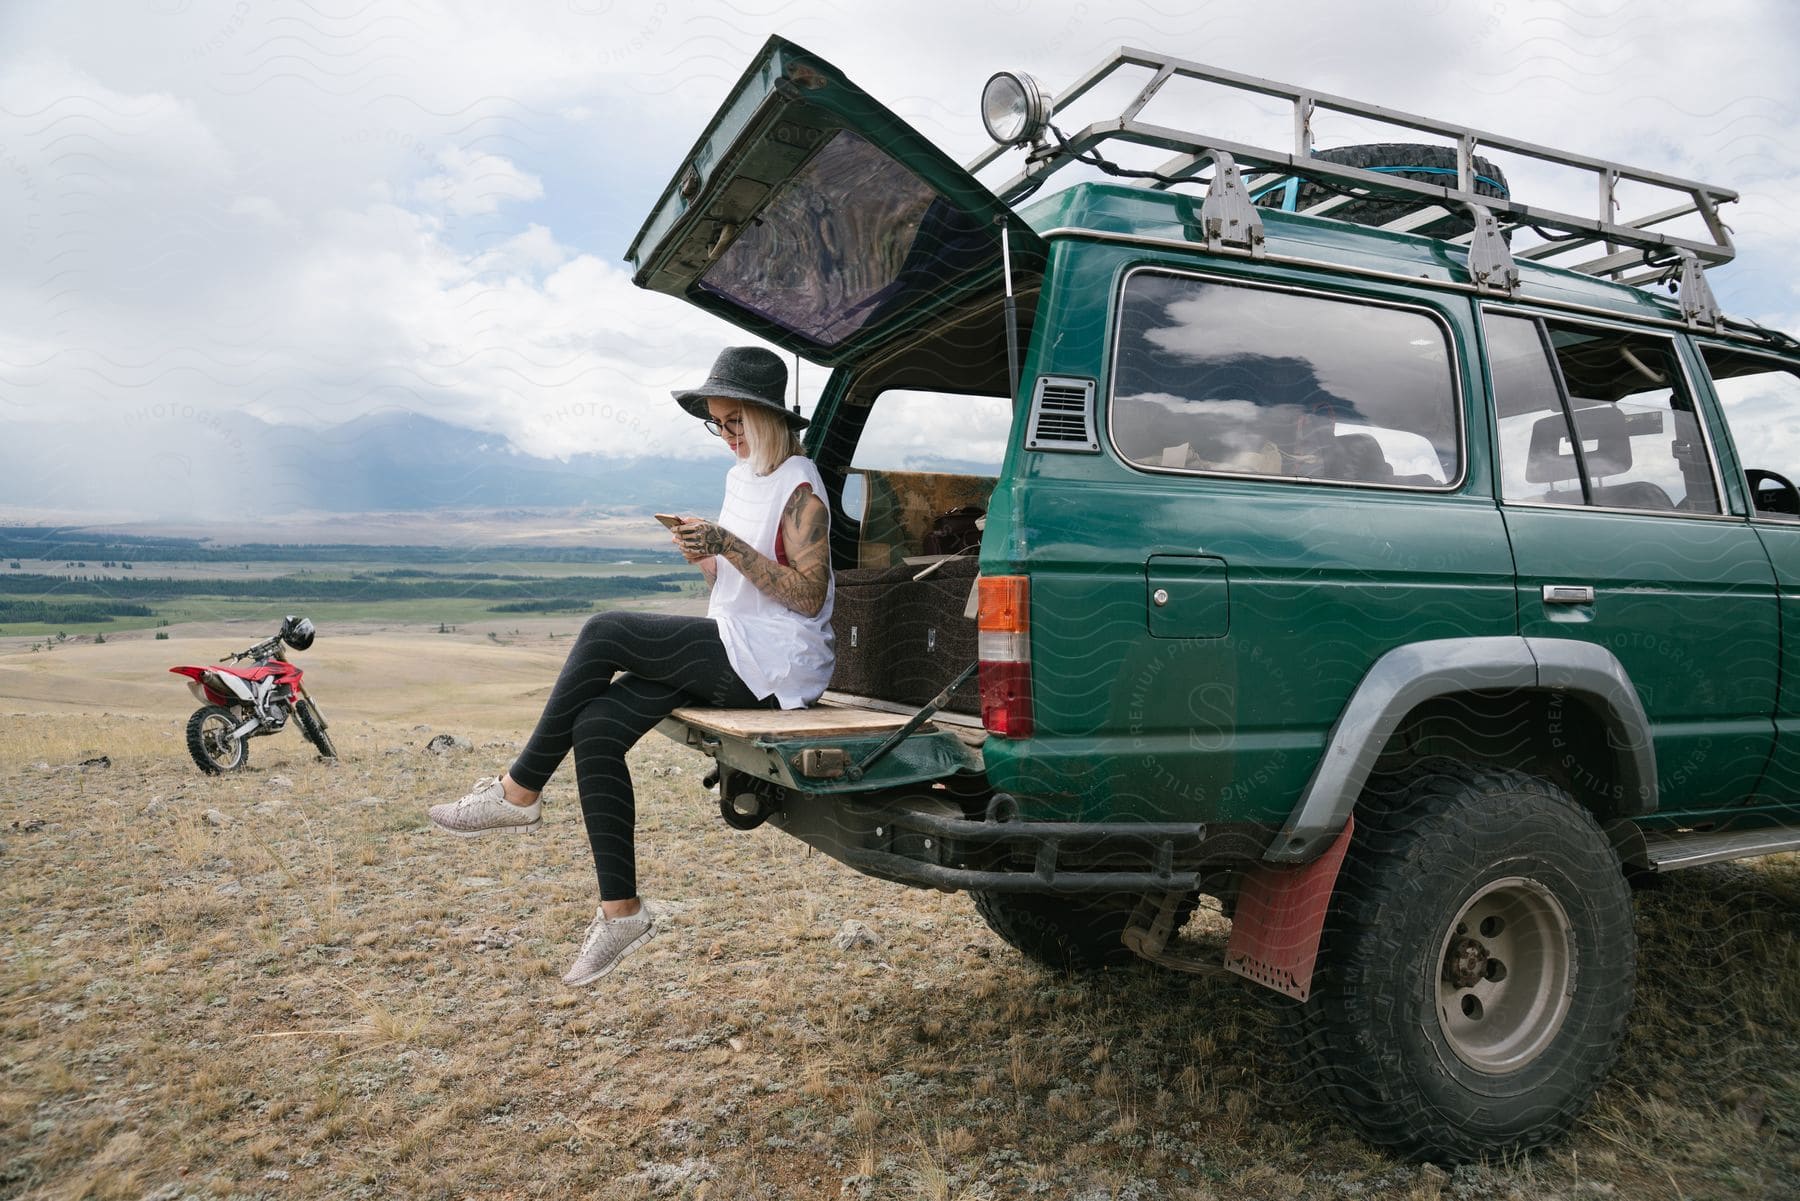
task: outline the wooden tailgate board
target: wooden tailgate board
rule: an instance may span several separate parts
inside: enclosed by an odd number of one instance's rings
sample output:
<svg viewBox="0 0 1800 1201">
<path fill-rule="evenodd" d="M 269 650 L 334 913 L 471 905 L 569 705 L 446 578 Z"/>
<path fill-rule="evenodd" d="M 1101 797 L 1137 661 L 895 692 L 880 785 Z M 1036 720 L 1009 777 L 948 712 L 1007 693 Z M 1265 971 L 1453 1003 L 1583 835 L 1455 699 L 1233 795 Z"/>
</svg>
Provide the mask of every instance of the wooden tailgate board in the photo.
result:
<svg viewBox="0 0 1800 1201">
<path fill-rule="evenodd" d="M 745 739 L 851 736 L 876 736 L 898 730 L 911 715 L 888 713 L 861 707 L 825 703 L 802 709 L 782 710 L 685 707 L 675 710 L 670 717 L 699 729 Z M 979 746 L 986 736 L 986 730 L 928 721 L 920 729 L 928 733 L 946 729 L 967 744 Z"/>
<path fill-rule="evenodd" d="M 671 716 L 692 726 L 746 739 L 765 737 L 801 737 L 880 734 L 898 729 L 908 719 L 904 716 L 856 708 L 821 705 L 802 709 L 782 710 L 686 707 L 675 710 Z"/>
</svg>

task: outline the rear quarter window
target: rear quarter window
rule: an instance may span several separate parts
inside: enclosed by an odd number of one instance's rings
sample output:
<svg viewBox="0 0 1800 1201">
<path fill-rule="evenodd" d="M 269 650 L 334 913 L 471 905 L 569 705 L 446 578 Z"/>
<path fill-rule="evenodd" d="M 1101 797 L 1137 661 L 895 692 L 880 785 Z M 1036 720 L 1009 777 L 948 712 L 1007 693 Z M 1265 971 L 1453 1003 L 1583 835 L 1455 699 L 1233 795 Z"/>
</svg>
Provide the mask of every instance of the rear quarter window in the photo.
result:
<svg viewBox="0 0 1800 1201">
<path fill-rule="evenodd" d="M 1152 271 L 1137 271 L 1127 278 L 1122 299 L 1109 418 L 1114 445 L 1126 460 L 1147 469 L 1398 487 L 1446 488 L 1462 477 L 1458 395 L 1448 329 L 1425 311 Z"/>
<path fill-rule="evenodd" d="M 1013 409 L 1008 397 L 889 388 L 879 394 L 868 413 L 839 497 L 840 516 L 855 524 L 858 545 L 854 562 L 861 567 L 884 567 L 908 557 L 943 550 L 941 530 L 964 529 L 978 516 L 985 513 L 1007 448 Z"/>
<path fill-rule="evenodd" d="M 972 474 L 997 476 L 1006 451 L 1012 419 L 1012 405 L 1007 397 L 950 393 L 905 389 L 888 389 L 875 399 L 860 435 L 851 465 L 855 469 Z"/>
</svg>

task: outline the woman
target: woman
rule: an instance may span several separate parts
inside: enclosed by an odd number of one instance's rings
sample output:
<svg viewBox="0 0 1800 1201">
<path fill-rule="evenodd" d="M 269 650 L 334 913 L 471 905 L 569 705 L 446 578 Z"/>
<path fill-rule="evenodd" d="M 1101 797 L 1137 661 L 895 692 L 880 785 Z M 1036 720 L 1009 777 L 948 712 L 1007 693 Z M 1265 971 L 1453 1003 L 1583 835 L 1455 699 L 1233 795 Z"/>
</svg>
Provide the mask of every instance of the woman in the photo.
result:
<svg viewBox="0 0 1800 1201">
<path fill-rule="evenodd" d="M 727 474 L 725 500 L 718 523 L 689 517 L 673 528 L 673 539 L 687 561 L 698 564 L 712 589 L 706 618 L 619 610 L 595 615 L 584 624 L 531 738 L 505 775 L 478 781 L 470 795 L 430 809 L 432 823 L 461 836 L 537 829 L 540 793 L 566 754 L 573 748 L 580 800 L 600 887 L 600 904 L 564 983 L 577 986 L 598 979 L 653 934 L 654 916 L 637 895 L 634 849 L 635 800 L 624 755 L 658 721 L 682 705 L 798 708 L 821 695 L 833 669 L 828 521 L 819 471 L 801 452 L 797 431 L 807 423 L 783 404 L 788 372 L 778 356 L 758 347 L 724 349 L 702 386 L 672 395 L 726 444 L 738 460 Z"/>
</svg>

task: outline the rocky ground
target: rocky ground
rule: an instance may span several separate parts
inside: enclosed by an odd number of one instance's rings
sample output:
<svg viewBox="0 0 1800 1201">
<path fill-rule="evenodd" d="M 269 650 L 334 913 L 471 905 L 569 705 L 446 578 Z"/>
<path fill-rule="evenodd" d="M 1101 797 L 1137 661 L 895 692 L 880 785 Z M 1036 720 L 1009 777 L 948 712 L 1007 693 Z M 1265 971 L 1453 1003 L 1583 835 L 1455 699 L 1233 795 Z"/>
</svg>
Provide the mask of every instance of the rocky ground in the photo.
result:
<svg viewBox="0 0 1800 1201">
<path fill-rule="evenodd" d="M 0 722 L 0 1198 L 453 1197 L 1248 1198 L 1790 1198 L 1800 1179 L 1800 868 L 1794 857 L 1685 873 L 1639 895 L 1640 996 L 1621 1060 L 1593 1109 L 1562 1146 L 1508 1163 L 1446 1171 L 1398 1163 L 1362 1144 L 1297 1083 L 1268 1001 L 1245 983 L 1136 970 L 1082 980 L 1035 969 L 988 932 L 965 897 L 913 891 L 862 877 L 773 830 L 730 831 L 698 782 L 706 761 L 656 737 L 639 748 L 641 886 L 668 916 L 654 940 L 596 987 L 570 991 L 558 983 L 596 899 L 571 785 L 554 781 L 539 834 L 463 841 L 428 829 L 422 810 L 501 766 L 519 730 L 337 718 L 341 763 L 318 762 L 293 730 L 255 743 L 247 772 L 203 779 L 184 756 L 180 716 L 11 714 Z M 470 749 L 425 750 L 444 731 L 467 740 Z M 1202 911 L 1196 935 L 1217 942 L 1223 925 Z"/>
</svg>

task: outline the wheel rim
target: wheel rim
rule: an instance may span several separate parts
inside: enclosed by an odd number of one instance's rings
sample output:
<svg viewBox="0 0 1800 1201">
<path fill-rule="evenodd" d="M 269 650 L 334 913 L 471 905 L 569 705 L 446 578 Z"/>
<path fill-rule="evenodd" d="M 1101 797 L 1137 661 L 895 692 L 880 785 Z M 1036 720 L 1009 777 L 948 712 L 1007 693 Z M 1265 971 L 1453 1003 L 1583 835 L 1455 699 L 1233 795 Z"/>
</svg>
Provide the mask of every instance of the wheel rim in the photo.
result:
<svg viewBox="0 0 1800 1201">
<path fill-rule="evenodd" d="M 230 719 L 218 714 L 210 714 L 203 720 L 200 733 L 200 739 L 203 749 L 214 764 L 221 767 L 229 767 L 235 763 L 239 744 L 228 736 L 232 727 Z"/>
<path fill-rule="evenodd" d="M 1577 968 L 1569 920 L 1562 906 L 1544 885 L 1521 876 L 1490 881 L 1466 903 L 1446 932 L 1440 951 L 1436 990 L 1440 1026 L 1447 1044 L 1464 1064 L 1485 1074 L 1513 1072 L 1531 1062 L 1555 1039 L 1568 1013 Z"/>
</svg>

